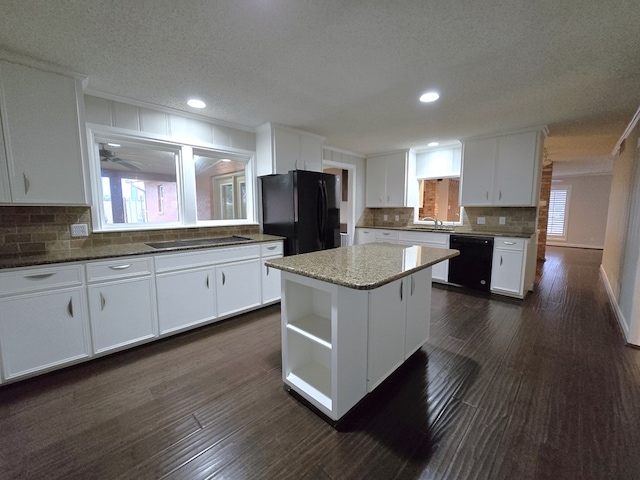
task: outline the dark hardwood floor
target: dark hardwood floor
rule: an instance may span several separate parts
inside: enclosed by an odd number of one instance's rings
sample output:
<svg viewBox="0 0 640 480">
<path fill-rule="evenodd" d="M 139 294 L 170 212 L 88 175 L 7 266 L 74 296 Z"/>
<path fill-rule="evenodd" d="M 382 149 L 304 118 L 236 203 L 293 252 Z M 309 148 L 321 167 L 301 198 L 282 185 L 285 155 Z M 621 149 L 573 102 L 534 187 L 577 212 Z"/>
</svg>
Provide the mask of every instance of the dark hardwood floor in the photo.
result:
<svg viewBox="0 0 640 480">
<path fill-rule="evenodd" d="M 271 478 L 284 479 L 635 479 L 640 478 L 640 350 L 625 346 L 598 275 L 601 252 L 550 247 L 539 275 L 536 291 L 523 301 L 465 293 L 451 288 L 433 288 L 431 340 L 361 408 L 345 431 L 338 432 L 283 390 L 281 378 L 279 306 L 271 307 L 175 337 L 0 388 L 0 479 L 197 479 L 214 478 L 237 479 Z"/>
</svg>

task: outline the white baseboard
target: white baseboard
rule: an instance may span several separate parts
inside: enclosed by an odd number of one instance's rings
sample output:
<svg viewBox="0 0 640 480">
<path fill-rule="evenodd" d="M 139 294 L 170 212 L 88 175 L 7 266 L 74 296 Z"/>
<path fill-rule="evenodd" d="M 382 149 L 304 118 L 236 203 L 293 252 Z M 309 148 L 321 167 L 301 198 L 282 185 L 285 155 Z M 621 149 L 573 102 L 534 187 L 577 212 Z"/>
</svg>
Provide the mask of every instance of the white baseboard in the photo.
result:
<svg viewBox="0 0 640 480">
<path fill-rule="evenodd" d="M 620 309 L 610 283 L 601 263 L 600 268 L 600 276 L 602 280 L 610 302 L 613 309 L 614 314 L 624 336 L 625 341 L 630 344 L 629 339 L 630 333 L 629 328 L 623 314 Z"/>
<path fill-rule="evenodd" d="M 590 249 L 603 250 L 604 246 L 591 245 L 585 244 L 580 244 L 561 242 L 557 242 L 547 241 L 546 244 L 548 246 L 557 246 L 562 247 L 579 248 Z"/>
</svg>

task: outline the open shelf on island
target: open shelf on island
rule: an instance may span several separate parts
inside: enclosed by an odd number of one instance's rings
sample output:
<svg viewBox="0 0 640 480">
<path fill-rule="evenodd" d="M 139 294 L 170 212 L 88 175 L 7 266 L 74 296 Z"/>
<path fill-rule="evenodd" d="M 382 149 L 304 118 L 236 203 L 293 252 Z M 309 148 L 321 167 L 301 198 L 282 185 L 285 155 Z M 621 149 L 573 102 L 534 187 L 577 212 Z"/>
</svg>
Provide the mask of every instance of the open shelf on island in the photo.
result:
<svg viewBox="0 0 640 480">
<path fill-rule="evenodd" d="M 307 395 L 311 401 L 316 402 L 331 412 L 332 407 L 331 392 L 331 373 L 330 369 L 316 362 L 309 362 L 293 370 L 285 379 L 300 392 Z"/>
<path fill-rule="evenodd" d="M 331 321 L 328 319 L 315 314 L 311 314 L 287 324 L 287 328 L 296 332 L 328 348 L 332 348 L 331 335 Z"/>
</svg>

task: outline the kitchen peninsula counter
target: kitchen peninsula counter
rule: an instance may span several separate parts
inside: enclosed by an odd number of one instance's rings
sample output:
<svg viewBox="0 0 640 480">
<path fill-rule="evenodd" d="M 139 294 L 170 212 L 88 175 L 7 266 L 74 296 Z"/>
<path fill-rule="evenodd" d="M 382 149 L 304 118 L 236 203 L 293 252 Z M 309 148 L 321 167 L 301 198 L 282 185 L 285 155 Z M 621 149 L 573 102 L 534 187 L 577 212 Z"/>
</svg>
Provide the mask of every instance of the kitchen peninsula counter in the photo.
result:
<svg viewBox="0 0 640 480">
<path fill-rule="evenodd" d="M 437 228 L 433 226 L 418 224 L 404 226 L 366 225 L 359 225 L 355 228 L 367 229 L 386 230 L 392 230 L 412 232 L 423 232 L 448 234 L 476 236 L 495 237 L 503 237 L 530 238 L 535 232 L 510 231 L 506 230 L 497 231 L 481 230 L 471 230 L 467 228 L 459 227 L 450 227 L 446 226 Z"/>
<path fill-rule="evenodd" d="M 418 350 L 422 347 L 429 337 L 431 286 L 431 266 L 459 254 L 457 250 L 380 243 L 338 248 L 266 261 L 267 267 L 281 269 L 282 299 L 282 349 L 283 381 L 289 390 L 303 399 L 334 425 Z"/>
</svg>

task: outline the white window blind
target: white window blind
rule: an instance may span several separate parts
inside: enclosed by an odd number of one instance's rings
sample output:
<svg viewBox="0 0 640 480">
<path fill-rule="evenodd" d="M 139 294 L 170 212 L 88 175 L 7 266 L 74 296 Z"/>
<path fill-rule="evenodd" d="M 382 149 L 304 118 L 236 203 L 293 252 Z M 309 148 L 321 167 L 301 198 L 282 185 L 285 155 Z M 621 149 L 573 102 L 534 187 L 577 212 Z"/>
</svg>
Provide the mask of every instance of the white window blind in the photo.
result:
<svg viewBox="0 0 640 480">
<path fill-rule="evenodd" d="M 553 188 L 550 195 L 548 220 L 547 229 L 547 235 L 555 237 L 566 238 L 567 214 L 569 195 L 569 189 L 565 187 Z"/>
</svg>

